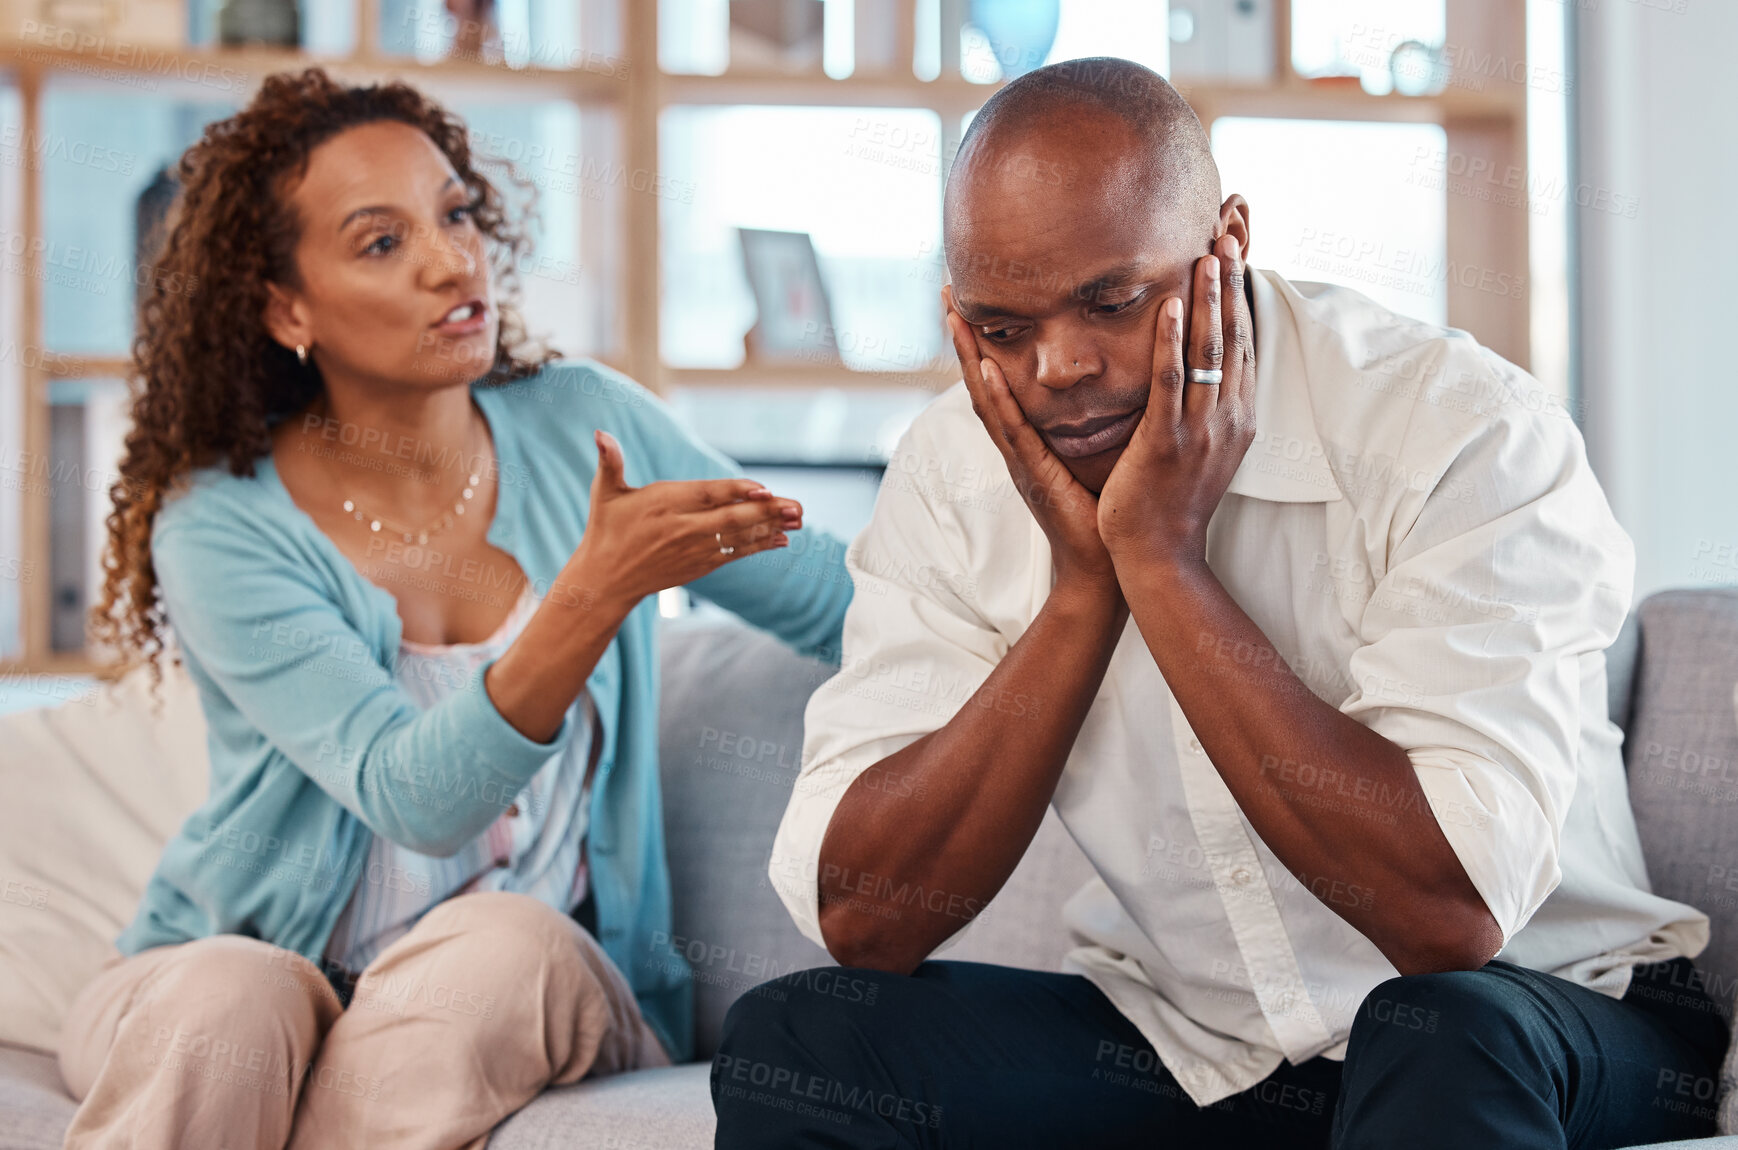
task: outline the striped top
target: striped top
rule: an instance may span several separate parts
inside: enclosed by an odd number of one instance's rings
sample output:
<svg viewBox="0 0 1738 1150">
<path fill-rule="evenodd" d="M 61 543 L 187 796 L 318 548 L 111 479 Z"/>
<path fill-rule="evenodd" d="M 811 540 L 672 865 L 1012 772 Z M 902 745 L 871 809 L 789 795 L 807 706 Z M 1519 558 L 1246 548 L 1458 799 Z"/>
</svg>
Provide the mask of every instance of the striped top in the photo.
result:
<svg viewBox="0 0 1738 1150">
<path fill-rule="evenodd" d="M 510 891 L 531 895 L 568 914 L 586 898 L 587 870 L 583 842 L 587 828 L 590 783 L 587 771 L 598 714 L 588 689 L 574 701 L 574 736 L 562 751 L 553 754 L 517 796 L 501 795 L 502 814 L 452 857 L 419 854 L 380 835 L 373 835 L 364 871 L 324 950 L 326 959 L 356 974 L 439 902 L 456 895 L 479 891 Z M 426 710 L 455 689 L 464 689 L 485 664 L 505 651 L 535 611 L 538 602 L 528 582 L 515 606 L 493 635 L 479 642 L 441 645 L 401 641 L 394 679 Z"/>
</svg>

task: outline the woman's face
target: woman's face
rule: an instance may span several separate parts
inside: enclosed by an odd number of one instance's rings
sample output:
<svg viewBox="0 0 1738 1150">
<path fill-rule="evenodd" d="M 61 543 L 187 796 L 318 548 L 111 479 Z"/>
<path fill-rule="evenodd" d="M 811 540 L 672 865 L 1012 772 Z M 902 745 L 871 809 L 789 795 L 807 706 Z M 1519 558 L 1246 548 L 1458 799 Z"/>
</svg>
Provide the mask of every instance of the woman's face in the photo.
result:
<svg viewBox="0 0 1738 1150">
<path fill-rule="evenodd" d="M 349 128 L 312 150 L 305 176 L 289 197 L 302 225 L 295 256 L 302 282 L 299 292 L 272 284 L 266 320 L 273 337 L 290 348 L 306 343 L 329 385 L 340 381 L 381 389 L 420 389 L 473 381 L 492 367 L 500 322 L 482 234 L 470 216 L 470 194 L 438 147 L 419 129 L 394 120 Z"/>
</svg>

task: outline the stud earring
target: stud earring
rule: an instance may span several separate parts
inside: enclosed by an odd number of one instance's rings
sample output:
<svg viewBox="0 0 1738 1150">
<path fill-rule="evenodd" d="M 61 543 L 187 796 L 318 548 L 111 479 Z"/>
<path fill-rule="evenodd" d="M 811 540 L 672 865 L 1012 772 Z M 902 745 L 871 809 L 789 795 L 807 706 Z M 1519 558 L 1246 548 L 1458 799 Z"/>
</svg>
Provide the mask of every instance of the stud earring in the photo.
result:
<svg viewBox="0 0 1738 1150">
<path fill-rule="evenodd" d="M 308 358 L 306 346 L 302 344 L 298 344 L 296 348 L 296 354 L 301 365 L 305 367 L 308 362 Z"/>
</svg>

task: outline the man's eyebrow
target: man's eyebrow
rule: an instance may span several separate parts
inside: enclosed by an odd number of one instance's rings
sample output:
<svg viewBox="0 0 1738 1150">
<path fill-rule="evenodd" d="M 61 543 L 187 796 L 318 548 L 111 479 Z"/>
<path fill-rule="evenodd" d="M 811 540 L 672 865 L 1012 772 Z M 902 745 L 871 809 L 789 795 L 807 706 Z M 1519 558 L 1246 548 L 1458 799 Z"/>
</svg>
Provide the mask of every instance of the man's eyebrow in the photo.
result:
<svg viewBox="0 0 1738 1150">
<path fill-rule="evenodd" d="M 975 303 L 956 294 L 953 301 L 955 310 L 969 324 L 981 324 L 984 320 L 973 317 L 984 316 L 1007 315 L 1011 313 Z"/>
<path fill-rule="evenodd" d="M 1133 263 L 1114 266 L 1093 279 L 1079 284 L 1074 290 L 1075 298 L 1092 298 L 1104 293 L 1124 287 L 1141 277 L 1141 269 Z"/>
<path fill-rule="evenodd" d="M 1100 294 L 1122 288 L 1143 277 L 1142 268 L 1134 263 L 1124 263 L 1109 268 L 1092 279 L 1081 283 L 1073 288 L 1071 298 L 1076 300 L 1094 298 Z M 969 324 L 981 324 L 986 321 L 975 316 L 1025 318 L 1019 310 L 988 304 L 980 304 L 962 297 L 956 292 L 954 299 L 955 309 Z"/>
<path fill-rule="evenodd" d="M 346 215 L 339 225 L 337 230 L 341 233 L 357 218 L 366 215 L 387 214 L 398 209 L 391 205 L 371 205 L 358 208 Z M 457 182 L 457 174 L 448 176 L 436 194 L 443 194 L 450 185 Z"/>
</svg>

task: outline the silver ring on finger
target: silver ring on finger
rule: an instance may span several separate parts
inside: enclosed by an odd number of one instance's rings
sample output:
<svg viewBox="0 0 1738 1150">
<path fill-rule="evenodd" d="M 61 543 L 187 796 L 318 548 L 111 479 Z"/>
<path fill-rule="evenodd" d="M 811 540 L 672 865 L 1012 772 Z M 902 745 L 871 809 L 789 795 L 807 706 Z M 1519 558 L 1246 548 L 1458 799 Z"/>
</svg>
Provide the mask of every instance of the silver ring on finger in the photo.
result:
<svg viewBox="0 0 1738 1150">
<path fill-rule="evenodd" d="M 734 546 L 726 546 L 722 544 L 722 539 L 721 532 L 715 532 L 715 540 L 719 545 L 719 550 L 722 555 L 730 555 L 734 554 L 736 550 Z"/>
<path fill-rule="evenodd" d="M 1222 383 L 1223 375 L 1222 369 L 1210 369 L 1190 368 L 1187 372 L 1188 383 L 1211 385 L 1218 385 Z"/>
</svg>

